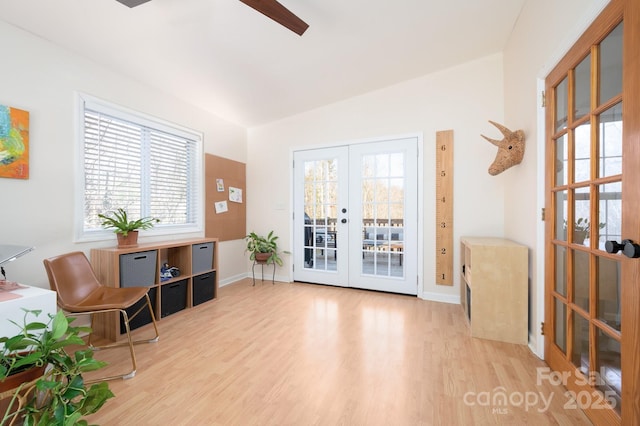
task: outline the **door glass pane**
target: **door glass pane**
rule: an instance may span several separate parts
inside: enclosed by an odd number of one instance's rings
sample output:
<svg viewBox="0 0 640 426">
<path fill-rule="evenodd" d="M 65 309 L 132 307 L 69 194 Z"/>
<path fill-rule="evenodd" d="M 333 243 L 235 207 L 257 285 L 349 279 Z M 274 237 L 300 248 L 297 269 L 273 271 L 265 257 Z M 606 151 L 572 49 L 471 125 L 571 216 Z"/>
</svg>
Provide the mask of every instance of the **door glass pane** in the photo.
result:
<svg viewBox="0 0 640 426">
<path fill-rule="evenodd" d="M 583 374 L 588 375 L 590 367 L 589 362 L 589 347 L 590 343 L 589 338 L 589 321 L 582 317 L 577 312 L 573 311 L 573 347 L 571 357 L 572 362 Z"/>
<path fill-rule="evenodd" d="M 587 122 L 577 127 L 574 131 L 574 145 L 575 149 L 574 170 L 574 182 L 581 182 L 589 180 L 590 178 L 591 139 L 590 130 L 590 123 Z"/>
<path fill-rule="evenodd" d="M 623 24 L 621 23 L 600 43 L 600 81 L 599 104 L 601 105 L 613 97 L 621 93 L 622 89 L 622 42 Z"/>
<path fill-rule="evenodd" d="M 370 155 L 363 158 L 362 159 L 362 177 L 363 179 L 370 178 L 374 177 L 375 163 L 375 156 Z"/>
<path fill-rule="evenodd" d="M 568 203 L 567 200 L 567 191 L 566 190 L 562 191 L 557 191 L 555 196 L 556 200 L 555 206 L 556 210 L 555 216 L 556 230 L 556 239 L 564 241 L 567 241 L 567 231 L 566 226 L 568 213 L 567 212 Z M 564 224 L 561 226 L 558 224 Z"/>
<path fill-rule="evenodd" d="M 363 201 L 362 210 L 363 223 L 362 228 L 362 253 L 361 270 L 362 274 L 392 277 L 404 277 L 403 257 L 404 241 L 404 208 L 405 196 L 404 153 L 385 153 L 372 155 L 363 155 L 362 160 L 363 177 L 362 182 Z"/>
<path fill-rule="evenodd" d="M 557 131 L 562 129 L 566 127 L 568 118 L 568 79 L 565 77 L 556 88 L 555 92 L 556 96 L 556 107 L 555 111 L 556 113 L 555 130 Z"/>
<path fill-rule="evenodd" d="M 599 192 L 599 219 L 598 230 L 599 236 L 598 247 L 603 251 L 607 240 L 621 241 L 622 207 L 622 203 L 621 182 L 613 182 L 615 183 L 606 184 L 598 186 Z"/>
<path fill-rule="evenodd" d="M 565 132 L 565 134 L 559 138 L 555 140 L 555 173 L 556 179 L 555 186 L 559 186 L 564 185 L 568 183 L 568 136 Z"/>
<path fill-rule="evenodd" d="M 602 391 L 607 398 L 604 400 L 613 399 L 615 406 L 616 411 L 620 412 L 621 404 L 621 347 L 620 342 L 612 338 L 598 328 L 598 344 L 596 357 L 597 357 L 598 366 L 595 386 Z"/>
<path fill-rule="evenodd" d="M 589 244 L 588 240 L 590 227 L 590 196 L 589 187 L 583 187 L 581 188 L 576 188 L 574 195 L 574 219 L 573 237 L 572 241 L 574 244 L 587 245 Z"/>
<path fill-rule="evenodd" d="M 604 322 L 614 329 L 620 332 L 621 314 L 621 285 L 620 262 L 602 257 L 597 257 L 598 273 L 598 293 L 597 318 Z"/>
<path fill-rule="evenodd" d="M 374 176 L 379 178 L 384 177 L 389 177 L 390 169 L 389 170 L 390 162 L 390 158 L 389 154 L 379 154 L 375 156 L 375 174 Z"/>
<path fill-rule="evenodd" d="M 555 290 L 560 294 L 566 297 L 566 254 L 567 252 L 565 246 L 555 246 L 556 256 L 556 275 Z"/>
<path fill-rule="evenodd" d="M 390 212 L 389 210 L 390 206 L 388 202 L 388 198 L 384 197 L 380 197 L 379 201 L 376 204 L 376 210 L 375 214 L 376 220 L 379 226 L 388 226 L 390 217 Z"/>
<path fill-rule="evenodd" d="M 560 300 L 554 298 L 555 304 L 555 343 L 562 351 L 562 352 L 566 353 L 566 305 Z"/>
<path fill-rule="evenodd" d="M 585 311 L 589 312 L 589 254 L 578 250 L 572 250 L 574 263 L 573 264 L 573 274 L 574 290 L 573 299 L 574 303 L 584 309 Z"/>
<path fill-rule="evenodd" d="M 389 155 L 390 159 L 390 177 L 397 177 L 402 178 L 404 175 L 404 171 L 405 167 L 404 162 L 404 157 L 403 153 L 393 153 Z"/>
<path fill-rule="evenodd" d="M 322 160 L 305 161 L 304 166 L 305 171 L 304 198 L 305 221 L 304 244 L 305 256 L 304 263 L 305 269 L 336 271 L 337 245 L 337 230 L 336 226 L 337 208 L 337 181 L 338 163 L 337 159 L 326 159 Z"/>
<path fill-rule="evenodd" d="M 374 253 L 374 260 L 373 264 L 374 270 L 368 273 L 376 275 L 383 275 L 385 276 L 389 274 L 389 263 L 390 257 L 388 252 L 384 251 L 385 252 L 379 251 Z"/>
<path fill-rule="evenodd" d="M 378 210 L 377 218 L 388 217 L 389 188 L 389 181 L 386 179 L 376 179 L 374 181 L 375 189 L 374 189 L 376 205 Z"/>
<path fill-rule="evenodd" d="M 591 55 L 589 54 L 575 69 L 574 75 L 575 77 L 575 96 L 574 101 L 575 103 L 574 120 L 578 119 L 590 112 L 591 86 Z"/>
<path fill-rule="evenodd" d="M 611 108 L 603 112 L 599 117 L 599 176 L 602 177 L 617 175 L 622 173 L 622 103 L 618 103 Z"/>
<path fill-rule="evenodd" d="M 395 204 L 391 208 L 394 213 L 398 209 L 402 209 L 404 205 L 404 192 L 405 194 L 404 186 L 405 182 L 404 179 L 398 178 L 391 178 L 390 181 L 390 188 L 389 201 Z"/>
</svg>

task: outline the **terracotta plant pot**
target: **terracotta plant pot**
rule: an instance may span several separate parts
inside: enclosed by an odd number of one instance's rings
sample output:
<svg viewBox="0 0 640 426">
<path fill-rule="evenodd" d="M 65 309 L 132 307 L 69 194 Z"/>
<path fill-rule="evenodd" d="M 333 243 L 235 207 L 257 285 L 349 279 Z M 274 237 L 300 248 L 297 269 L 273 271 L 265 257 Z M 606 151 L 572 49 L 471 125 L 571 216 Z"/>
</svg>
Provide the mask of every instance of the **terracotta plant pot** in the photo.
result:
<svg viewBox="0 0 640 426">
<path fill-rule="evenodd" d="M 271 253 L 256 253 L 255 255 L 255 259 L 256 263 L 266 263 L 269 258 L 271 255 Z"/>
<path fill-rule="evenodd" d="M 574 240 L 573 242 L 577 244 L 584 244 L 584 241 L 588 235 L 588 232 L 583 230 L 574 230 L 574 237 L 573 235 Z"/>
<path fill-rule="evenodd" d="M 13 392 L 9 392 L 14 390 L 24 383 L 31 382 L 38 379 L 44 375 L 46 367 L 36 367 L 8 376 L 4 381 L 0 381 L 0 394 L 7 392 L 11 395 L 4 398 L 0 399 L 0 420 L 1 420 L 9 408 L 13 394 Z M 15 400 L 11 408 L 11 413 L 16 411 L 18 402 Z M 21 424 L 21 422 L 16 422 L 16 424 Z"/>
<path fill-rule="evenodd" d="M 120 233 L 115 234 L 117 235 L 118 247 L 128 247 L 137 246 L 138 236 L 138 232 L 140 231 L 129 231 L 126 237 L 121 233 Z"/>
</svg>

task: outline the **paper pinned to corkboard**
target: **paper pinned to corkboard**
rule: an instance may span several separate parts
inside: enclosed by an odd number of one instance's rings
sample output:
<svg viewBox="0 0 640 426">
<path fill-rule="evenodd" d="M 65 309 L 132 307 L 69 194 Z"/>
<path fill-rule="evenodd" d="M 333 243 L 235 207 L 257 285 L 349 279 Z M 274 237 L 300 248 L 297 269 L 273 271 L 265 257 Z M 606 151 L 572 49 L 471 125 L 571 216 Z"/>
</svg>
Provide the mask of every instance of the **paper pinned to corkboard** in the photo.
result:
<svg viewBox="0 0 640 426">
<path fill-rule="evenodd" d="M 237 203 L 241 203 L 243 202 L 242 189 L 230 186 L 229 189 L 229 201 Z"/>
<path fill-rule="evenodd" d="M 222 201 L 219 201 L 214 203 L 215 209 L 216 214 L 219 214 L 228 212 L 228 205 L 226 200 Z"/>
</svg>

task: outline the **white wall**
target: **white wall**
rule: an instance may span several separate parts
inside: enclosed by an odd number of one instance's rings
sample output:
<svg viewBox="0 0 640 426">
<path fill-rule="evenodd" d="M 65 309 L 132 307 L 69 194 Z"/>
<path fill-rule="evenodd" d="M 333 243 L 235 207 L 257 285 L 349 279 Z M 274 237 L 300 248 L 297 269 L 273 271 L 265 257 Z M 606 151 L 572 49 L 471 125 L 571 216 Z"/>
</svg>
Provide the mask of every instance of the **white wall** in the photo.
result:
<svg viewBox="0 0 640 426">
<path fill-rule="evenodd" d="M 3 42 L 2 66 L 0 66 L 0 104 L 30 111 L 30 176 L 28 180 L 0 179 L 0 191 L 2 207 L 0 215 L 0 243 L 36 246 L 35 251 L 5 266 L 10 279 L 37 286 L 49 288 L 41 259 L 74 250 L 81 250 L 88 254 L 91 247 L 115 245 L 113 240 L 97 243 L 73 244 L 72 239 L 74 187 L 75 122 L 74 92 L 81 91 L 117 104 L 203 132 L 206 152 L 240 161 L 246 162 L 246 129 L 223 120 L 137 81 L 131 80 L 25 32 L 0 21 L 0 38 Z M 220 282 L 239 274 L 247 274 L 241 241 L 222 243 L 220 249 Z M 140 240 L 145 241 L 143 233 Z"/>
<path fill-rule="evenodd" d="M 424 233 L 420 240 L 424 242 L 424 296 L 435 300 L 459 301 L 459 274 L 455 273 L 455 287 L 435 286 L 435 211 L 433 203 L 435 199 L 435 133 L 439 130 L 454 129 L 454 226 L 455 248 L 454 270 L 459 270 L 459 251 L 457 245 L 460 236 L 467 235 L 503 236 L 504 218 L 504 187 L 511 175 L 511 170 L 493 178 L 486 172 L 496 153 L 496 148 L 480 137 L 480 133 L 499 138 L 499 133 L 486 120 L 503 121 L 503 65 L 500 53 L 452 68 L 262 126 L 250 129 L 248 138 L 247 193 L 248 230 L 264 232 L 274 229 L 281 239 L 284 249 L 291 250 L 290 228 L 292 215 L 290 170 L 291 152 L 296 148 L 419 132 L 424 136 Z M 290 258 L 285 269 L 279 271 L 281 279 L 290 280 Z"/>
<path fill-rule="evenodd" d="M 538 114 L 545 112 L 540 107 L 540 93 L 537 89 L 538 79 L 543 79 L 573 44 L 608 1 L 604 0 L 528 0 L 524 7 L 504 52 L 505 96 L 505 124 L 512 129 L 525 129 L 527 147 L 524 160 L 519 167 L 514 168 L 510 178 L 505 184 L 505 236 L 530 247 L 530 332 L 533 338 L 530 346 L 541 356 L 543 350 L 539 324 L 543 321 L 543 300 L 540 296 L 544 290 L 544 241 L 540 238 L 543 223 L 540 219 L 540 210 L 544 205 L 538 200 L 544 190 L 544 156 L 538 156 L 544 154 L 544 134 L 537 129 Z"/>
</svg>

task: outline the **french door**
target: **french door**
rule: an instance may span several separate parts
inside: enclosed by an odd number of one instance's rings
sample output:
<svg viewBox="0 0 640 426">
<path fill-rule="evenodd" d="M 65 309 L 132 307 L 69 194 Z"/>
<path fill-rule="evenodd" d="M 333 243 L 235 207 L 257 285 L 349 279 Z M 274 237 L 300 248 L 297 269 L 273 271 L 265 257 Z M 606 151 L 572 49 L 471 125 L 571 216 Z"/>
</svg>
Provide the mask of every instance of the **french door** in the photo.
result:
<svg viewBox="0 0 640 426">
<path fill-rule="evenodd" d="M 299 281 L 416 295 L 417 291 L 417 155 L 418 138 L 414 137 L 328 148 L 298 151 L 294 153 L 294 280 Z"/>
<path fill-rule="evenodd" d="M 562 382 L 569 390 L 573 407 L 583 409 L 595 424 L 639 424 L 640 410 L 637 402 L 640 395 L 640 374 L 637 360 L 640 344 L 640 293 L 638 278 L 640 274 L 640 247 L 628 240 L 640 241 L 640 191 L 640 104 L 638 52 L 640 45 L 640 7 L 636 0 L 613 0 L 546 79 L 547 108 L 546 117 L 547 161 L 546 205 L 551 214 L 546 224 L 545 357 L 551 368 L 561 373 Z"/>
</svg>

